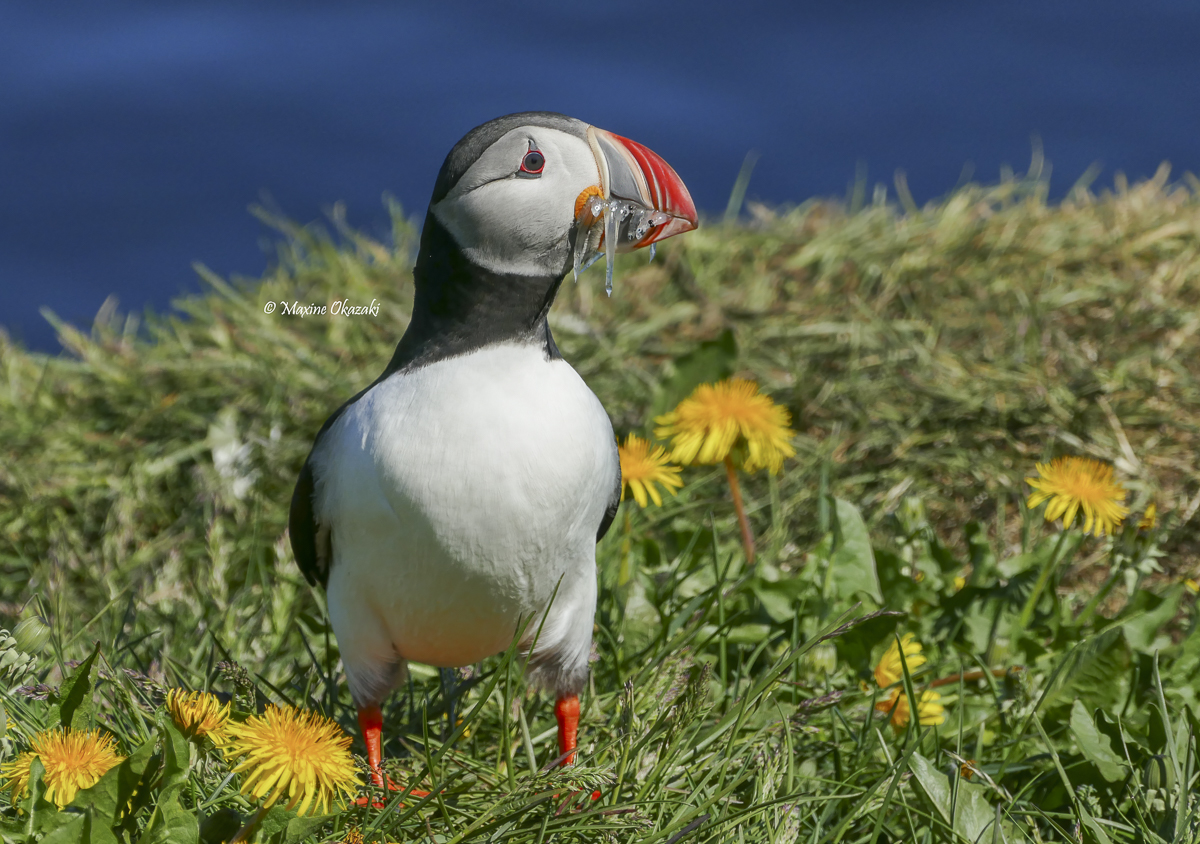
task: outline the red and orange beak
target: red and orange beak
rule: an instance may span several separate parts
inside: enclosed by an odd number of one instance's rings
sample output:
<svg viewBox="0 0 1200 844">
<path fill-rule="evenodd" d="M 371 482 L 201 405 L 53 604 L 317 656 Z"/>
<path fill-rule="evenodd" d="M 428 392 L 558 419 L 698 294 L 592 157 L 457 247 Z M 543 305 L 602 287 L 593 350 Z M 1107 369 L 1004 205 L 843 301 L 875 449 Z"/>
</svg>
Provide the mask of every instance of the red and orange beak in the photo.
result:
<svg viewBox="0 0 1200 844">
<path fill-rule="evenodd" d="M 698 225 L 697 211 L 689 192 L 679 176 L 667 162 L 644 145 L 595 127 L 589 127 L 587 133 L 601 176 L 600 190 L 603 198 L 629 201 L 661 213 L 658 217 L 662 222 L 651 227 L 642 239 L 618 247 L 620 252 L 644 247 L 666 238 L 696 229 Z"/>
</svg>

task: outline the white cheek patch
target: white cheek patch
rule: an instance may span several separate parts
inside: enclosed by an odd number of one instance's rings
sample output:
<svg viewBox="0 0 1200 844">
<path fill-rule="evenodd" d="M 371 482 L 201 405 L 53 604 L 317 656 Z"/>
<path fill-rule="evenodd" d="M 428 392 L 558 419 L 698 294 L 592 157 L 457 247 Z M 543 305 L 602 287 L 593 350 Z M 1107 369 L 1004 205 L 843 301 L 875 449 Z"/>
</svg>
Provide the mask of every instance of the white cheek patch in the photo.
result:
<svg viewBox="0 0 1200 844">
<path fill-rule="evenodd" d="M 574 201 L 585 188 L 599 183 L 600 174 L 593 154 L 586 140 L 555 129 L 524 127 L 509 132 L 485 151 L 445 198 L 431 208 L 436 218 L 446 227 L 469 260 L 493 272 L 535 276 L 558 276 L 567 264 L 569 251 L 568 237 L 574 218 Z M 519 178 L 514 175 L 531 143 L 546 156 L 544 169 L 538 178 Z"/>
</svg>

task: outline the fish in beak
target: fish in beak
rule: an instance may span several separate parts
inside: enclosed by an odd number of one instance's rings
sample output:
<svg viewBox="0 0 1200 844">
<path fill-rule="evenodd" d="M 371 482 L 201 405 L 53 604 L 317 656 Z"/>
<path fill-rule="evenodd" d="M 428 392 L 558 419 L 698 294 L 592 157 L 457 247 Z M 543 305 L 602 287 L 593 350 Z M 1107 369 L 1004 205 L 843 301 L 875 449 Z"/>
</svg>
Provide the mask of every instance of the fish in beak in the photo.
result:
<svg viewBox="0 0 1200 844">
<path fill-rule="evenodd" d="M 679 176 L 667 162 L 644 145 L 593 126 L 586 131 L 600 174 L 600 184 L 585 189 L 576 200 L 576 237 L 574 253 L 575 276 L 603 254 L 607 257 L 606 291 L 611 295 L 614 254 L 650 246 L 652 260 L 656 243 L 662 239 L 694 230 L 698 225 L 697 211 L 689 192 Z"/>
</svg>

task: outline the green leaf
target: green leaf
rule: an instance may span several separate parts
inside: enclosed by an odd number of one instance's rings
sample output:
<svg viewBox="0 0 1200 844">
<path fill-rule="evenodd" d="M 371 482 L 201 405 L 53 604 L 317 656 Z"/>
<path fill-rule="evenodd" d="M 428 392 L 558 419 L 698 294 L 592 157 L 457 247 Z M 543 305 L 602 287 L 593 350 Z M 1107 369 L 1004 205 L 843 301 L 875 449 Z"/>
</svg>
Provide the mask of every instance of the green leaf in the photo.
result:
<svg viewBox="0 0 1200 844">
<path fill-rule="evenodd" d="M 870 654 L 879 643 L 891 637 L 896 629 L 899 619 L 895 616 L 888 615 L 871 618 L 857 625 L 834 640 L 839 660 L 861 676 L 868 676 L 874 664 Z"/>
<path fill-rule="evenodd" d="M 175 725 L 169 714 L 164 711 L 160 711 L 157 722 L 158 732 L 163 748 L 163 786 L 171 784 L 187 776 L 190 764 L 190 746 L 187 740 Z"/>
<path fill-rule="evenodd" d="M 1002 579 L 1011 579 L 1033 568 L 1044 561 L 1044 557 L 1036 551 L 1013 555 L 1006 558 L 996 564 L 996 572 Z"/>
<path fill-rule="evenodd" d="M 90 840 L 90 829 L 84 829 L 88 819 L 84 815 L 72 816 L 64 813 L 62 817 L 71 818 L 68 822 L 60 826 L 41 839 L 41 844 L 84 844 Z"/>
<path fill-rule="evenodd" d="M 987 530 L 980 521 L 970 521 L 965 526 L 964 530 L 968 543 L 969 555 L 972 566 L 972 582 L 976 584 L 983 583 L 991 577 L 997 563 L 995 553 L 987 536 Z"/>
<path fill-rule="evenodd" d="M 93 651 L 63 683 L 59 694 L 60 698 L 59 711 L 60 725 L 65 728 L 80 729 L 87 729 L 92 726 L 94 681 L 91 675 L 92 669 L 100 651 L 100 646 L 97 642 Z"/>
<path fill-rule="evenodd" d="M 289 810 L 280 805 L 275 805 L 263 815 L 258 827 L 258 838 L 265 841 L 270 840 L 275 836 L 285 832 L 290 822 L 299 819 L 293 810 Z"/>
<path fill-rule="evenodd" d="M 992 829 L 996 816 L 995 810 L 985 798 L 986 790 L 982 785 L 960 779 L 955 807 L 954 830 L 971 843 L 989 840 L 983 836 Z"/>
<path fill-rule="evenodd" d="M 755 580 L 751 585 L 751 589 L 769 617 L 776 622 L 790 622 L 796 613 L 796 599 L 808 590 L 807 584 L 797 578 L 787 578 L 776 581 Z"/>
<path fill-rule="evenodd" d="M 764 624 L 745 624 L 731 627 L 727 634 L 727 641 L 733 644 L 750 645 L 759 643 L 771 636 L 771 626 Z"/>
<path fill-rule="evenodd" d="M 866 526 L 858 509 L 851 503 L 842 499 L 834 498 L 838 530 L 838 543 L 831 562 L 831 578 L 838 595 L 846 599 L 857 593 L 863 593 L 882 605 L 883 598 L 878 579 L 875 560 Z"/>
<path fill-rule="evenodd" d="M 661 383 L 661 390 L 655 398 L 649 416 L 651 420 L 672 410 L 699 385 L 719 381 L 733 374 L 737 359 L 737 345 L 732 330 L 726 329 L 717 339 L 701 343 L 692 351 L 675 359 L 673 373 Z"/>
<path fill-rule="evenodd" d="M 953 803 L 953 828 L 961 837 L 971 842 L 987 840 L 981 837 L 994 823 L 995 811 L 985 798 L 986 790 L 981 785 L 964 780 L 959 780 L 957 796 Z M 951 823 L 952 792 L 948 776 L 935 768 L 929 760 L 914 752 L 909 759 L 909 768 L 935 808 L 947 824 Z"/>
<path fill-rule="evenodd" d="M 284 844 L 295 844 L 316 832 L 319 828 L 332 820 L 336 815 L 330 814 L 321 816 L 305 817 L 296 817 L 287 822 L 284 834 Z"/>
<path fill-rule="evenodd" d="M 948 824 L 950 823 L 951 793 L 950 784 L 947 776 L 935 768 L 931 762 L 918 753 L 914 752 L 909 759 L 909 767 L 934 807 Z"/>
<path fill-rule="evenodd" d="M 137 844 L 199 844 L 199 824 L 196 815 L 180 806 L 178 798 L 186 783 L 176 782 L 163 789 L 154 812 Z"/>
<path fill-rule="evenodd" d="M 112 832 L 102 821 L 96 820 L 93 812 L 89 809 L 69 822 L 59 827 L 42 839 L 41 844 L 119 844 L 118 840 Z"/>
<path fill-rule="evenodd" d="M 1104 829 L 1092 815 L 1081 805 L 1078 809 L 1083 824 L 1092 834 L 1096 839 L 1099 844 L 1112 844 L 1112 840 L 1108 835 Z"/>
<path fill-rule="evenodd" d="M 1053 677 L 1043 692 L 1043 706 L 1051 706 L 1060 695 L 1064 701 L 1080 697 L 1100 705 L 1112 704 L 1113 692 L 1120 700 L 1123 684 L 1127 682 L 1126 672 L 1119 668 L 1124 644 L 1119 626 L 1114 625 L 1103 631 L 1083 639 L 1062 658 L 1057 676 Z"/>
<path fill-rule="evenodd" d="M 1124 778 L 1124 769 L 1123 760 L 1113 750 L 1108 737 L 1099 732 L 1092 716 L 1077 698 L 1073 703 L 1070 721 L 1070 728 L 1082 754 L 1098 768 L 1102 776 L 1109 782 L 1115 782 Z"/>
<path fill-rule="evenodd" d="M 1132 649 L 1144 653 L 1150 653 L 1170 645 L 1170 638 L 1158 636 L 1159 630 L 1174 617 L 1182 596 L 1183 586 L 1175 586 L 1161 597 L 1141 589 L 1135 594 L 1129 604 L 1136 610 L 1122 625 L 1126 640 Z"/>
</svg>

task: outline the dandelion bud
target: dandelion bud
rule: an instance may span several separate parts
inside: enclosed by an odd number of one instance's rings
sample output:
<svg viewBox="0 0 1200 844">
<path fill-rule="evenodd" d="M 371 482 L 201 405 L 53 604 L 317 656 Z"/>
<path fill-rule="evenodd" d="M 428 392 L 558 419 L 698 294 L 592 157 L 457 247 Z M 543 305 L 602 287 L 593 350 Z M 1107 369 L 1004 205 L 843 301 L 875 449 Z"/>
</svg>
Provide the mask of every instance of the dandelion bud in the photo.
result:
<svg viewBox="0 0 1200 844">
<path fill-rule="evenodd" d="M 39 616 L 32 616 L 19 622 L 14 629 L 12 634 L 18 650 L 32 654 L 40 653 L 49 641 L 51 630 L 45 619 Z"/>
<path fill-rule="evenodd" d="M 815 671 L 821 673 L 831 673 L 835 670 L 837 663 L 837 657 L 836 646 L 832 643 L 823 643 L 814 647 L 808 654 L 808 664 Z"/>
<path fill-rule="evenodd" d="M 1147 790 L 1157 790 L 1161 789 L 1172 790 L 1174 786 L 1174 770 L 1168 763 L 1167 759 L 1162 753 L 1151 757 L 1146 760 L 1144 770 L 1144 780 Z"/>
</svg>

